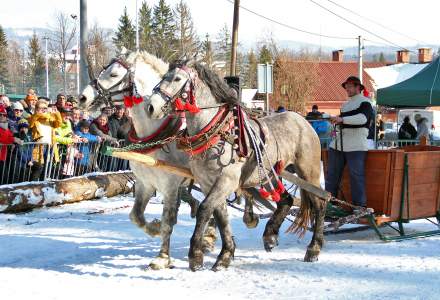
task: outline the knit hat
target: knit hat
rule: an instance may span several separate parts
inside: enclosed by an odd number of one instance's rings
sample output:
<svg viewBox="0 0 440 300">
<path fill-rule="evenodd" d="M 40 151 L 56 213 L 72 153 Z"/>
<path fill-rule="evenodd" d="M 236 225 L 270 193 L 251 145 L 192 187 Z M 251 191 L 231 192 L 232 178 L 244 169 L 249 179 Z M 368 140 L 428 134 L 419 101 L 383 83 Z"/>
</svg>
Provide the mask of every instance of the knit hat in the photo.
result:
<svg viewBox="0 0 440 300">
<path fill-rule="evenodd" d="M 19 124 L 17 125 L 19 131 L 21 128 L 29 128 L 29 124 L 27 120 L 23 118 L 24 119 L 19 120 L 17 124 Z"/>
<path fill-rule="evenodd" d="M 22 110 L 22 111 L 24 110 L 23 105 L 19 102 L 14 102 L 12 105 L 12 109 L 15 110 Z"/>
</svg>

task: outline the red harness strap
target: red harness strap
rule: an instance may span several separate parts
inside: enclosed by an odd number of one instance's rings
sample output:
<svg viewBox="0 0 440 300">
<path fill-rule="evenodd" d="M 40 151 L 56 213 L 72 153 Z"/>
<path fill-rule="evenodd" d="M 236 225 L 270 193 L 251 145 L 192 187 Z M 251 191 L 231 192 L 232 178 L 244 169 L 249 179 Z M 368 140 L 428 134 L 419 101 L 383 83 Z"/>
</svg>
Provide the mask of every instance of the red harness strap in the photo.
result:
<svg viewBox="0 0 440 300">
<path fill-rule="evenodd" d="M 199 145 L 192 149 L 192 144 L 196 142 L 218 124 L 224 122 L 229 115 L 230 117 L 230 112 L 227 108 L 227 105 L 221 107 L 217 113 L 209 123 L 198 133 L 192 136 L 183 137 L 180 141 L 181 147 L 185 151 L 191 155 L 196 155 L 201 153 L 205 151 L 214 145 L 218 143 L 221 137 L 220 132 L 229 131 L 234 125 L 233 118 L 226 122 L 223 127 L 219 129 L 219 131 L 208 138 L 208 140 L 201 145 Z"/>
</svg>

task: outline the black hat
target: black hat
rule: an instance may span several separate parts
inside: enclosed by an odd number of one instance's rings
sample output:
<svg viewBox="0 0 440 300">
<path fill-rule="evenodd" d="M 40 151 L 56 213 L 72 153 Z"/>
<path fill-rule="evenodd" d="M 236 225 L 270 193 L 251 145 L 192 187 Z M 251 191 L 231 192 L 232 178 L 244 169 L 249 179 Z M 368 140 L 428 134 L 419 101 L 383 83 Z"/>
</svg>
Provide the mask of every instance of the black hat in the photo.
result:
<svg viewBox="0 0 440 300">
<path fill-rule="evenodd" d="M 345 90 L 345 86 L 347 83 L 351 83 L 355 85 L 359 85 L 361 91 L 365 89 L 364 85 L 363 85 L 358 77 L 354 76 L 349 76 L 346 81 L 341 84 L 341 85 Z"/>
<path fill-rule="evenodd" d="M 90 128 L 90 125 L 88 121 L 84 120 L 80 121 L 78 124 L 79 128 Z"/>
<path fill-rule="evenodd" d="M 115 105 L 115 110 L 125 110 L 125 107 L 121 105 Z"/>
<path fill-rule="evenodd" d="M 60 108 L 59 111 L 61 113 L 71 113 L 72 111 L 71 109 L 67 107 L 62 107 L 64 108 Z"/>
</svg>

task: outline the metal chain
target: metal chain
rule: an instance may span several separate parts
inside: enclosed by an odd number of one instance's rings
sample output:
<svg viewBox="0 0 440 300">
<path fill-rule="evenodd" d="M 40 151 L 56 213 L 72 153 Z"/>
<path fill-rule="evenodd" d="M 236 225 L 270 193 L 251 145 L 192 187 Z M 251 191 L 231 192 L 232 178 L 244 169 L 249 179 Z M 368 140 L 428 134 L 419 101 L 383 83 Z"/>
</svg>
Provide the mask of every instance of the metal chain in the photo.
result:
<svg viewBox="0 0 440 300">
<path fill-rule="evenodd" d="M 114 148 L 119 152 L 127 152 L 137 150 L 142 150 L 151 148 L 156 146 L 169 144 L 178 138 L 178 135 L 174 135 L 164 139 L 149 143 L 139 143 L 131 144 L 121 148 Z"/>
</svg>

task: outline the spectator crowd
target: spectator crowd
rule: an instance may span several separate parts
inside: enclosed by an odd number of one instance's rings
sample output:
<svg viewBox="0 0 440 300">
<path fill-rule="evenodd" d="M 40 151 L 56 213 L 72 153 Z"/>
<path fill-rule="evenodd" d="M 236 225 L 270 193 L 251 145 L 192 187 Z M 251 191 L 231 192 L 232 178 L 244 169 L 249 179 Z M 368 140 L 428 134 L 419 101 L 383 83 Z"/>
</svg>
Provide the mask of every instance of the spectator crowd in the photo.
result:
<svg viewBox="0 0 440 300">
<path fill-rule="evenodd" d="M 46 97 L 38 97 L 33 89 L 29 89 L 25 98 L 12 103 L 6 95 L 0 95 L 0 169 L 1 183 L 41 180 L 50 162 L 50 170 L 59 174 L 58 178 L 65 178 L 85 173 L 85 170 L 97 170 L 104 171 L 115 170 L 115 166 L 110 166 L 111 157 L 104 156 L 105 146 L 120 146 L 120 141 L 125 140 L 131 125 L 131 119 L 123 106 L 109 107 L 104 107 L 97 118 L 92 118 L 87 112 L 80 109 L 76 99 L 62 94 L 58 94 L 54 103 Z M 123 168 L 119 161 L 116 167 Z M 16 158 L 12 163 L 9 157 Z"/>
</svg>

